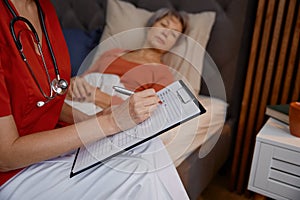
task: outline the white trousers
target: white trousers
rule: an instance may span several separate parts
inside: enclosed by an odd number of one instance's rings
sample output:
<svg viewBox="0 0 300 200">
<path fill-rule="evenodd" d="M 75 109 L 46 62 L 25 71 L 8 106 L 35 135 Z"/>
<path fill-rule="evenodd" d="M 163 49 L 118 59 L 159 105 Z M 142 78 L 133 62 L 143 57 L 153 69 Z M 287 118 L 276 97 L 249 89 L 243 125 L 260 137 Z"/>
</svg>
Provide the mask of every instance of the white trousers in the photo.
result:
<svg viewBox="0 0 300 200">
<path fill-rule="evenodd" d="M 0 188 L 0 200 L 10 199 L 15 200 L 32 200 L 36 199 L 43 200 L 51 199 L 58 200 L 111 200 L 125 199 L 132 200 L 136 199 L 151 200 L 163 200 L 174 199 L 183 200 L 188 198 L 184 188 L 175 168 L 168 154 L 159 138 L 157 138 L 137 147 L 133 150 L 113 158 L 103 165 L 92 168 L 73 177 L 69 178 L 71 168 L 74 158 L 74 154 L 65 156 L 35 164 L 23 170 L 11 179 Z"/>
</svg>

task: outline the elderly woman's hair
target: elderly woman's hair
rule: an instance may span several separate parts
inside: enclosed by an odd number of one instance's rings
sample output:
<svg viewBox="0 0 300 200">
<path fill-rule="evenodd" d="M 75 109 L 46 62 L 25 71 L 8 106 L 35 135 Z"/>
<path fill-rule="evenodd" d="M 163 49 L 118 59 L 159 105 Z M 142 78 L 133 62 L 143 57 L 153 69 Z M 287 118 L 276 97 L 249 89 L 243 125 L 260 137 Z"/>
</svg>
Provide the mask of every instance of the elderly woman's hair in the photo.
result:
<svg viewBox="0 0 300 200">
<path fill-rule="evenodd" d="M 183 29 L 182 28 L 182 33 L 184 33 L 187 28 L 187 24 L 188 18 L 187 14 L 183 11 L 177 11 L 173 9 L 167 8 L 162 8 L 158 10 L 157 10 L 149 19 L 146 24 L 146 27 L 151 27 L 158 21 L 167 15 L 176 17 L 181 22 Z"/>
</svg>

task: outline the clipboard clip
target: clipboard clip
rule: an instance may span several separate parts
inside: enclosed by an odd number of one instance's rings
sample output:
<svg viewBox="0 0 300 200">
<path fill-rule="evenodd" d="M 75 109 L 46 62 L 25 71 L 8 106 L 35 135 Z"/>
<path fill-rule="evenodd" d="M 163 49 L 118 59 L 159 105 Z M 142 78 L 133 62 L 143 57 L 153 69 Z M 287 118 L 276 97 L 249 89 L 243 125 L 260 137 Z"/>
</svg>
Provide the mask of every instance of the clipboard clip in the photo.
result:
<svg viewBox="0 0 300 200">
<path fill-rule="evenodd" d="M 181 88 L 176 91 L 179 98 L 182 102 L 182 103 L 186 104 L 194 99 L 192 98 L 191 97 L 184 87 L 183 87 Z"/>
</svg>

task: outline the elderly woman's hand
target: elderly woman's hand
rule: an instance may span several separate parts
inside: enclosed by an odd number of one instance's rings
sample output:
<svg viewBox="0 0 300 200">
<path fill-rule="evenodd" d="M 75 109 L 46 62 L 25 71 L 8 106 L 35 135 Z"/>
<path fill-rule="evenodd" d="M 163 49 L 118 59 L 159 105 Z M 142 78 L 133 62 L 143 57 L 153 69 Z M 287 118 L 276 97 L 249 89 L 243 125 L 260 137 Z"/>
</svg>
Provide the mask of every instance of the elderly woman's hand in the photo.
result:
<svg viewBox="0 0 300 200">
<path fill-rule="evenodd" d="M 112 107 L 109 111 L 105 111 L 107 112 L 111 112 L 113 118 L 119 130 L 126 130 L 133 127 L 147 119 L 157 107 L 160 101 L 160 100 L 156 94 L 154 89 L 149 89 L 142 91 L 134 94 L 124 102 L 121 105 Z"/>
<path fill-rule="evenodd" d="M 90 102 L 94 100 L 92 99 L 91 98 L 93 93 L 95 93 L 96 88 L 89 84 L 81 77 L 73 77 L 70 82 L 70 86 L 66 98 L 75 101 L 83 102 L 85 101 Z"/>
<path fill-rule="evenodd" d="M 100 107 L 105 108 L 109 107 L 111 104 L 111 96 L 101 91 L 98 88 L 91 85 L 83 78 L 81 77 L 75 77 L 71 79 L 70 87 L 68 91 L 67 96 L 66 98 L 74 101 L 83 102 L 90 102 Z"/>
</svg>

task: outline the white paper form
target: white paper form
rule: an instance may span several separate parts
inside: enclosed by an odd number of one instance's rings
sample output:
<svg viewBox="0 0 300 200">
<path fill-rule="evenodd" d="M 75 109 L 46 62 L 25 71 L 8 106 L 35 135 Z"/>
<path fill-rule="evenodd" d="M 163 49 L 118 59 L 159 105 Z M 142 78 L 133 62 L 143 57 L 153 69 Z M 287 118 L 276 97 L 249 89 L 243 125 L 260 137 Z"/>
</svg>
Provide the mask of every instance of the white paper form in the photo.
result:
<svg viewBox="0 0 300 200">
<path fill-rule="evenodd" d="M 77 155 L 74 161 L 71 173 L 71 177 L 89 168 L 104 162 L 108 159 L 147 141 L 194 117 L 204 113 L 206 111 L 183 82 L 180 80 L 171 84 L 157 93 L 158 96 L 162 102 L 149 118 L 135 127 L 130 129 L 102 139 L 94 143 L 85 146 L 78 149 Z"/>
</svg>

